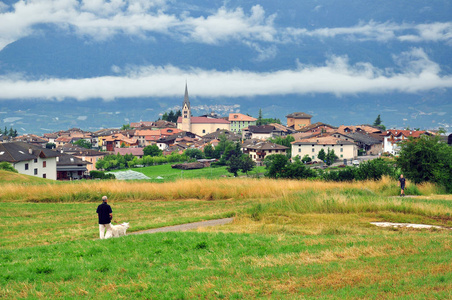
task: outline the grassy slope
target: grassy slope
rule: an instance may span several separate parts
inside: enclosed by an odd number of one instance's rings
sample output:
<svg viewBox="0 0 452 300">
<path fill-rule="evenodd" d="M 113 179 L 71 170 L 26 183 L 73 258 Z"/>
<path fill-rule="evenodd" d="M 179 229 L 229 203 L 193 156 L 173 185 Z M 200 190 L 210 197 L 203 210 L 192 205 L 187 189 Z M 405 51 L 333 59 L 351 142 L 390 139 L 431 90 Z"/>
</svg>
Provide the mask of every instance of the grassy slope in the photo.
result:
<svg viewBox="0 0 452 300">
<path fill-rule="evenodd" d="M 37 177 L 12 172 L 3 170 L 0 170 L 0 185 L 4 183 L 16 183 L 20 184 L 25 183 L 37 184 L 48 183 L 50 180 Z"/>
</svg>

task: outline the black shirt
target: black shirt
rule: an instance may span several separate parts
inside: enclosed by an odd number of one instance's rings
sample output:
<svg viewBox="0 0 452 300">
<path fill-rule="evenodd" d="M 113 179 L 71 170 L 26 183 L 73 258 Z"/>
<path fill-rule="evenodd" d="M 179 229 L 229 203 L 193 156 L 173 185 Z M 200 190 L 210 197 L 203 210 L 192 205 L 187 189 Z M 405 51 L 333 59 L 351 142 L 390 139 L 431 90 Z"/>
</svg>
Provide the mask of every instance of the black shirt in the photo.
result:
<svg viewBox="0 0 452 300">
<path fill-rule="evenodd" d="M 400 183 L 402 187 L 405 186 L 405 178 L 399 178 Z"/>
<path fill-rule="evenodd" d="M 105 202 L 98 206 L 96 213 L 97 211 L 99 218 L 99 224 L 109 224 L 111 221 L 110 215 L 112 212 L 112 211 L 111 207 Z"/>
</svg>

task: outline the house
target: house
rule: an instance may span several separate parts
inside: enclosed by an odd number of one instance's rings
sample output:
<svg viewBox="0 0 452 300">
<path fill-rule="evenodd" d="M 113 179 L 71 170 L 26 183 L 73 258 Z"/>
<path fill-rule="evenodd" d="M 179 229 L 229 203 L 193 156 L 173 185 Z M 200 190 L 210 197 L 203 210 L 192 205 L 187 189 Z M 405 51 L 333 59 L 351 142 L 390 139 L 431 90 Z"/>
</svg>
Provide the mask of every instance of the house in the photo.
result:
<svg viewBox="0 0 452 300">
<path fill-rule="evenodd" d="M 303 112 L 296 112 L 290 114 L 286 116 L 287 120 L 287 126 L 292 128 L 297 131 L 302 129 L 302 128 L 311 124 L 311 121 L 312 115 L 307 114 Z"/>
<path fill-rule="evenodd" d="M 265 141 L 253 140 L 247 140 L 241 145 L 241 149 L 243 153 L 249 155 L 253 161 L 255 161 L 257 165 L 261 165 L 266 156 L 276 154 L 286 155 L 287 151 L 289 148 L 284 146 Z"/>
<path fill-rule="evenodd" d="M 357 144 L 358 148 L 362 150 L 366 155 L 381 155 L 383 152 L 383 137 L 379 135 L 359 132 L 351 132 L 353 133 L 348 133 L 344 135 L 338 134 L 340 139 L 351 140 Z"/>
<path fill-rule="evenodd" d="M 249 127 L 242 130 L 242 138 L 245 139 L 255 139 L 266 140 L 270 138 L 273 138 L 277 136 L 282 136 L 283 134 L 283 130 L 279 129 L 272 125 L 263 125 L 259 126 L 249 126 Z"/>
<path fill-rule="evenodd" d="M 91 163 L 69 154 L 59 153 L 57 159 L 57 180 L 75 180 L 82 179 L 87 177 L 88 173 L 87 165 L 91 164 Z"/>
<path fill-rule="evenodd" d="M 209 142 L 213 140 L 219 140 L 221 136 L 225 136 L 227 140 L 234 141 L 236 142 L 241 140 L 242 136 L 234 132 L 227 130 L 218 130 L 216 131 L 203 136 L 202 139 L 205 143 Z"/>
<path fill-rule="evenodd" d="M 268 125 L 274 126 L 277 130 L 281 132 L 282 136 L 291 135 L 297 132 L 297 131 L 290 127 L 285 126 L 281 124 L 275 123 L 269 123 Z"/>
<path fill-rule="evenodd" d="M 119 154 L 122 155 L 131 154 L 136 157 L 138 158 L 142 158 L 144 155 L 143 148 L 114 148 L 114 153 L 115 155 Z"/>
<path fill-rule="evenodd" d="M 159 148 L 160 149 L 164 151 L 165 151 L 165 149 L 178 143 L 182 141 L 185 141 L 192 145 L 197 141 L 201 139 L 196 135 L 191 132 L 187 132 L 183 131 L 172 135 L 160 138 L 156 143 Z"/>
<path fill-rule="evenodd" d="M 97 149 L 102 147 L 103 143 L 103 139 L 112 135 L 120 132 L 120 130 L 118 129 L 102 129 L 93 133 L 92 138 L 92 147 Z"/>
<path fill-rule="evenodd" d="M 55 143 L 57 148 L 60 147 L 61 147 L 67 144 L 71 144 L 72 140 L 72 138 L 68 136 L 61 136 L 54 140 Z"/>
<path fill-rule="evenodd" d="M 230 123 L 230 131 L 240 133 L 242 129 L 249 127 L 251 125 L 256 125 L 257 119 L 240 113 L 233 113 L 229 114 L 228 120 Z"/>
<path fill-rule="evenodd" d="M 94 171 L 92 170 L 97 170 L 96 165 L 97 161 L 100 159 L 105 157 L 108 153 L 106 152 L 102 152 L 92 149 L 87 149 L 71 144 L 67 144 L 63 146 L 55 149 L 61 153 L 69 154 L 89 163 L 89 164 L 86 165 L 87 169 L 87 172 Z"/>
<path fill-rule="evenodd" d="M 159 120 L 155 122 L 154 123 L 151 129 L 155 130 L 158 129 L 172 128 L 176 128 L 176 124 L 172 122 L 164 120 Z"/>
<path fill-rule="evenodd" d="M 9 142 L 0 144 L 0 162 L 9 162 L 19 173 L 33 176 L 56 180 L 57 178 L 57 160 L 58 152 L 23 142 Z"/>
<path fill-rule="evenodd" d="M 312 134 L 315 133 L 328 133 L 335 132 L 339 129 L 337 127 L 327 124 L 320 122 L 319 122 L 305 126 L 297 131 L 302 132 L 308 132 Z"/>
<path fill-rule="evenodd" d="M 154 122 L 148 121 L 142 121 L 138 122 L 134 122 L 130 123 L 130 128 L 136 129 L 137 128 L 150 127 L 154 125 Z"/>
<path fill-rule="evenodd" d="M 127 147 L 138 147 L 138 142 L 136 139 L 132 139 L 127 137 L 120 133 L 117 133 L 110 136 L 107 136 L 102 138 L 102 142 L 103 142 L 101 146 L 103 151 L 114 151 L 114 148 Z"/>
<path fill-rule="evenodd" d="M 185 95 L 184 100 L 182 106 L 182 116 L 179 117 L 177 121 L 177 128 L 183 131 L 191 132 L 199 136 L 202 136 L 223 129 L 230 130 L 230 121 L 210 116 L 192 117 L 188 93 L 187 84 L 185 87 Z"/>
<path fill-rule="evenodd" d="M 349 126 L 341 125 L 337 130 L 337 132 L 345 134 L 349 133 L 358 132 L 365 133 L 380 134 L 382 133 L 381 128 L 375 126 L 367 125 L 363 125 Z"/>
<path fill-rule="evenodd" d="M 307 139 L 303 139 L 292 142 L 292 158 L 298 157 L 303 158 L 306 154 L 314 161 L 318 160 L 318 154 L 322 148 L 326 154 L 329 150 L 334 150 L 336 156 L 340 159 L 355 159 L 358 155 L 358 147 L 354 142 L 345 140 L 332 136 L 321 136 Z"/>
<path fill-rule="evenodd" d="M 383 149 L 384 152 L 394 155 L 398 155 L 400 151 L 400 143 L 406 140 L 410 137 L 414 138 L 418 138 L 422 135 L 433 135 L 425 131 L 402 130 L 392 129 L 394 130 L 387 130 L 384 136 Z"/>
<path fill-rule="evenodd" d="M 23 134 L 25 135 L 18 136 L 12 139 L 15 141 L 22 142 L 35 145 L 39 147 L 43 147 L 44 148 L 48 142 L 48 139 L 40 137 L 36 135 L 32 134 Z"/>
</svg>

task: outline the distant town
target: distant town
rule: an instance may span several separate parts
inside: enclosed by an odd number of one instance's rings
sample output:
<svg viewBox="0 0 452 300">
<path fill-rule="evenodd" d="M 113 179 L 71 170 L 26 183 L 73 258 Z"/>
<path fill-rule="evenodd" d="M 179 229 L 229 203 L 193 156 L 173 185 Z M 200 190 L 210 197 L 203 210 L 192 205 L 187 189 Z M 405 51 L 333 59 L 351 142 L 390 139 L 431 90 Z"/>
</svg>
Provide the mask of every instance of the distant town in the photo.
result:
<svg viewBox="0 0 452 300">
<path fill-rule="evenodd" d="M 439 135 L 447 144 L 452 144 L 452 135 L 447 136 L 441 131 L 398 129 L 386 130 L 378 114 L 373 124 L 349 125 L 342 125 L 338 127 L 323 123 L 319 120 L 312 120 L 313 116 L 303 112 L 294 112 L 287 114 L 284 125 L 279 119 L 263 119 L 260 111 L 258 118 L 239 113 L 231 113 L 227 116 L 220 116 L 213 112 L 205 115 L 193 116 L 186 86 L 181 110 L 165 112 L 158 121 L 142 121 L 125 124 L 118 128 L 103 129 L 94 132 L 86 131 L 76 128 L 38 135 L 30 134 L 18 135 L 16 130 L 12 128 L 0 130 L 0 163 L 7 162 L 20 173 L 55 180 L 75 180 L 89 177 L 91 171 L 97 171 L 96 163 L 108 155 L 127 155 L 139 158 L 145 156 L 145 148 L 151 146 L 159 149 L 161 155 L 165 156 L 175 153 L 182 154 L 188 150 L 195 149 L 204 152 L 207 147 L 215 149 L 222 138 L 239 144 L 241 152 L 249 156 L 256 165 L 262 165 L 265 157 L 274 154 L 288 155 L 292 160 L 298 157 L 306 163 L 322 162 L 324 153 L 333 151 L 335 160 L 340 163 L 352 163 L 362 156 L 379 157 L 383 155 L 398 156 L 400 142 L 410 138 L 418 138 L 423 135 Z"/>
</svg>

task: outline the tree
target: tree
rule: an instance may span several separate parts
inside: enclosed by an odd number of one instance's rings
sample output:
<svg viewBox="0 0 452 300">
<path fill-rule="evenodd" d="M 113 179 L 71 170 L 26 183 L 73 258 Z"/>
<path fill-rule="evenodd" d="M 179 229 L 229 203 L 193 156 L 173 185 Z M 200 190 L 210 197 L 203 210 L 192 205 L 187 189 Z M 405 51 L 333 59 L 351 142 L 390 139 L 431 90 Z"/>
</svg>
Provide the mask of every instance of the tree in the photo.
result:
<svg viewBox="0 0 452 300">
<path fill-rule="evenodd" d="M 242 165 L 242 161 L 240 157 L 238 156 L 232 155 L 227 162 L 227 171 L 234 174 L 235 178 L 236 177 L 238 176 L 238 172 L 240 169 Z"/>
<path fill-rule="evenodd" d="M 214 155 L 215 155 L 214 150 L 211 144 L 209 144 L 204 147 L 204 154 L 206 158 L 215 158 Z"/>
<path fill-rule="evenodd" d="M 130 124 L 123 124 L 121 128 L 121 130 L 126 130 L 131 129 L 131 128 Z"/>
<path fill-rule="evenodd" d="M 47 143 L 46 145 L 46 149 L 55 149 L 56 148 L 56 144 L 54 143 Z"/>
<path fill-rule="evenodd" d="M 307 162 L 311 162 L 312 161 L 311 157 L 307 154 L 300 160 L 305 163 Z"/>
<path fill-rule="evenodd" d="M 123 142 L 121 142 L 120 148 L 126 148 L 126 144 Z"/>
<path fill-rule="evenodd" d="M 383 131 L 387 129 L 386 128 L 382 123 L 382 121 L 380 115 L 381 114 L 379 114 L 373 124 L 373 126 L 375 126 L 383 130 Z"/>
<path fill-rule="evenodd" d="M 253 170 L 256 165 L 256 164 L 252 159 L 251 157 L 245 154 L 244 153 L 241 157 L 241 164 L 240 168 L 242 172 L 247 174 L 248 176 L 248 172 Z"/>
<path fill-rule="evenodd" d="M 256 125 L 258 126 L 262 125 L 262 109 L 259 109 L 258 116 L 258 120 L 256 121 Z"/>
<path fill-rule="evenodd" d="M 288 157 L 291 157 L 291 151 L 292 145 L 291 143 L 295 141 L 295 138 L 293 136 L 289 135 L 285 137 L 281 137 L 279 136 L 274 138 L 270 138 L 269 141 L 276 144 L 288 147 L 287 154 Z"/>
<path fill-rule="evenodd" d="M 430 136 L 424 135 L 417 139 L 411 138 L 401 143 L 401 150 L 397 159 L 397 163 L 405 177 L 417 183 L 426 182 L 432 182 L 444 186 L 448 192 L 452 192 L 452 148 L 445 143 L 440 142 L 440 136 Z"/>
<path fill-rule="evenodd" d="M 179 110 L 175 113 L 174 122 L 175 123 L 177 123 L 177 119 L 182 116 L 181 110 Z"/>
<path fill-rule="evenodd" d="M 188 148 L 190 149 L 185 150 L 184 154 L 189 157 L 195 159 L 200 159 L 205 158 L 204 154 L 201 150 L 193 148 Z"/>
<path fill-rule="evenodd" d="M 334 163 L 334 161 L 338 158 L 335 154 L 334 150 L 329 151 L 331 150 L 328 147 L 328 152 L 325 157 L 325 161 L 328 166 L 329 166 Z"/>
<path fill-rule="evenodd" d="M 149 146 L 145 146 L 147 147 L 143 148 L 143 154 L 146 156 L 152 156 L 150 157 L 158 156 L 162 154 L 162 150 L 159 149 L 157 145 L 151 145 Z"/>
<path fill-rule="evenodd" d="M 92 144 L 86 140 L 84 139 L 80 139 L 78 140 L 72 144 L 77 145 L 83 148 L 90 149 L 92 148 Z"/>
<path fill-rule="evenodd" d="M 282 177 L 282 174 L 285 168 L 289 161 L 289 160 L 285 155 L 279 154 L 276 154 L 272 155 L 266 156 L 264 160 L 266 168 L 267 169 L 266 176 L 272 178 L 277 178 Z"/>
<path fill-rule="evenodd" d="M 162 120 L 168 121 L 168 114 L 166 111 L 162 116 Z"/>
<path fill-rule="evenodd" d="M 176 121 L 174 120 L 175 116 L 174 112 L 171 110 L 168 115 L 167 121 L 172 122 L 176 122 L 177 120 Z"/>
<path fill-rule="evenodd" d="M 323 148 L 319 151 L 319 152 L 317 156 L 319 160 L 320 159 L 321 161 L 325 161 L 326 155 L 326 154 Z"/>
<path fill-rule="evenodd" d="M 381 125 L 382 121 L 381 122 L 380 114 L 379 114 L 373 124 L 373 126 L 377 126 Z"/>
</svg>

